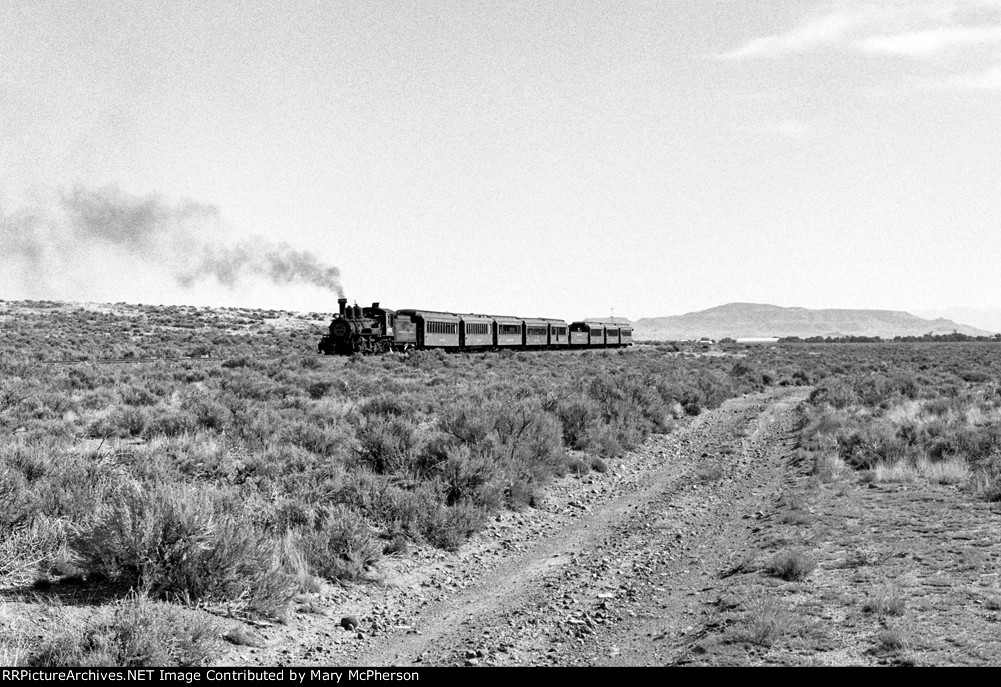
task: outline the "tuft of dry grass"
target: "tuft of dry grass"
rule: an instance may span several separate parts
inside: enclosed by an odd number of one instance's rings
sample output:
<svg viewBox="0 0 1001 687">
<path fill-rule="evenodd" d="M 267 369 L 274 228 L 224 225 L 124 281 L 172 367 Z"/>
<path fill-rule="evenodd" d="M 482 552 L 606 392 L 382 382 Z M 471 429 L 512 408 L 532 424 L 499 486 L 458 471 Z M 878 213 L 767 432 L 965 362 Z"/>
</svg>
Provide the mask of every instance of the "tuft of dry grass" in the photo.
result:
<svg viewBox="0 0 1001 687">
<path fill-rule="evenodd" d="M 918 471 L 930 481 L 939 484 L 964 484 L 970 479 L 970 467 L 967 461 L 961 457 L 955 456 L 944 460 L 932 462 L 927 460 L 919 460 L 918 465 Z"/>
<path fill-rule="evenodd" d="M 908 484 L 916 482 L 920 474 L 917 465 L 902 461 L 898 462 L 889 464 L 881 463 L 876 464 L 873 469 L 874 477 L 873 481 L 880 483 L 904 483 Z"/>
<path fill-rule="evenodd" d="M 816 560 L 805 552 L 797 549 L 791 549 L 778 552 L 764 567 L 764 571 L 768 574 L 789 581 L 800 581 L 806 578 L 817 566 Z"/>
<path fill-rule="evenodd" d="M 876 651 L 880 653 L 897 654 L 907 651 L 909 647 L 909 643 L 907 639 L 900 630 L 891 628 L 880 631 L 876 636 Z"/>
<path fill-rule="evenodd" d="M 813 462 L 812 473 L 818 477 L 822 482 L 832 482 L 846 477 L 851 471 L 844 461 L 838 454 L 836 450 L 828 448 L 829 449 L 821 449 L 815 452 L 812 457 Z"/>
<path fill-rule="evenodd" d="M 738 607 L 743 611 L 732 627 L 728 629 L 725 638 L 726 643 L 740 643 L 766 647 L 771 647 L 795 625 L 793 616 L 783 605 L 774 598 L 757 596 L 746 596 L 738 600 Z"/>
<path fill-rule="evenodd" d="M 20 667 L 25 665 L 31 652 L 31 634 L 24 619 L 9 609 L 0 607 L 0 666 Z"/>
<path fill-rule="evenodd" d="M 15 657 L 23 665 L 37 667 L 111 666 L 115 667 L 192 666 L 206 665 L 216 653 L 220 644 L 218 634 L 208 619 L 165 603 L 157 602 L 137 594 L 121 600 L 112 607 L 106 608 L 94 619 L 88 621 L 60 623 L 59 628 L 35 646 Z"/>
<path fill-rule="evenodd" d="M 899 589 L 896 585 L 889 584 L 872 589 L 868 599 L 863 605 L 862 611 L 880 616 L 901 616 L 905 613 L 906 602 Z"/>
</svg>

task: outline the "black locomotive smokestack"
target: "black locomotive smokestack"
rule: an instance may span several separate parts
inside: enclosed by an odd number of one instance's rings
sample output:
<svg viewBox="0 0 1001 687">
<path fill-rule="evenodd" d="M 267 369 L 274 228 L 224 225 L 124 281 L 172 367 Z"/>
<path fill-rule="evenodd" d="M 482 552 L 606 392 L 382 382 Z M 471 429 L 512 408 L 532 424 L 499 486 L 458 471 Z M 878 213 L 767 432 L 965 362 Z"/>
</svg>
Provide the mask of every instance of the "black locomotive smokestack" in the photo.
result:
<svg viewBox="0 0 1001 687">
<path fill-rule="evenodd" d="M 347 299 L 343 297 L 338 299 L 339 313 L 342 318 L 345 316 L 345 311 Z"/>
</svg>

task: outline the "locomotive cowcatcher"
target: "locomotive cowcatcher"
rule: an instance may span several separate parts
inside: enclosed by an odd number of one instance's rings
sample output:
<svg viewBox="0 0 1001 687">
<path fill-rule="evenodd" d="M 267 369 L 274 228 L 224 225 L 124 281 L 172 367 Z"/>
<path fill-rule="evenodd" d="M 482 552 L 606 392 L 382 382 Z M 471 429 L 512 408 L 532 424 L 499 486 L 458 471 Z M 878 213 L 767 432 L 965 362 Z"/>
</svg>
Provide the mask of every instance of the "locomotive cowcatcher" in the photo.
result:
<svg viewBox="0 0 1001 687">
<path fill-rule="evenodd" d="M 379 302 L 373 303 L 371 307 L 347 306 L 347 298 L 338 298 L 339 312 L 330 323 L 328 333 L 323 335 L 318 345 L 319 352 L 328 355 L 336 354 L 345 355 L 356 353 L 384 353 L 392 350 L 405 351 L 413 349 L 416 342 L 416 334 L 413 321 L 406 317 L 398 317 L 395 311 L 379 307 Z"/>
</svg>

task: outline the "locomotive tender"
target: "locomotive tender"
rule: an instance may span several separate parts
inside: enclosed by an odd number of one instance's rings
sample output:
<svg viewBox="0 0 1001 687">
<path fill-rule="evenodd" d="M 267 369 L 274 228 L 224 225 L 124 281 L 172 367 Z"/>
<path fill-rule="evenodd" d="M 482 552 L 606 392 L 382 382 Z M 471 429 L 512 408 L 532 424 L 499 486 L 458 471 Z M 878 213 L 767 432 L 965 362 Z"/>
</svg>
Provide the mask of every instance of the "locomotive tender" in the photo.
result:
<svg viewBox="0 0 1001 687">
<path fill-rule="evenodd" d="M 589 320 L 570 323 L 550 318 L 527 318 L 439 312 L 409 309 L 395 311 L 383 308 L 376 301 L 371 307 L 347 306 L 347 298 L 338 298 L 339 311 L 318 344 L 319 352 L 326 355 L 339 354 L 401 352 L 435 348 L 460 351 L 492 350 L 500 348 L 530 350 L 604 348 L 628 346 L 632 344 L 632 330 L 628 325 L 611 321 Z"/>
</svg>

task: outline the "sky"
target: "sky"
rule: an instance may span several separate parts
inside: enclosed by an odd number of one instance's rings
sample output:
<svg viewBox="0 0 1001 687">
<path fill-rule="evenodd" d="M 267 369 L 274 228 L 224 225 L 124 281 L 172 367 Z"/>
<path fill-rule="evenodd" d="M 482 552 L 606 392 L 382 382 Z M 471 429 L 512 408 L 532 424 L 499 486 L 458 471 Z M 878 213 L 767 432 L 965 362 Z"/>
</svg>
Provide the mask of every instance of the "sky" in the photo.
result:
<svg viewBox="0 0 1001 687">
<path fill-rule="evenodd" d="M 0 16 L 0 298 L 247 306 L 332 313 L 339 291 L 361 304 L 574 319 L 612 314 L 632 319 L 686 313 L 734 301 L 817 308 L 1001 311 L 1001 0 L 530 0 L 226 1 L 4 0 Z"/>
</svg>

